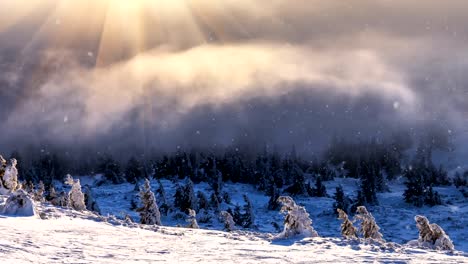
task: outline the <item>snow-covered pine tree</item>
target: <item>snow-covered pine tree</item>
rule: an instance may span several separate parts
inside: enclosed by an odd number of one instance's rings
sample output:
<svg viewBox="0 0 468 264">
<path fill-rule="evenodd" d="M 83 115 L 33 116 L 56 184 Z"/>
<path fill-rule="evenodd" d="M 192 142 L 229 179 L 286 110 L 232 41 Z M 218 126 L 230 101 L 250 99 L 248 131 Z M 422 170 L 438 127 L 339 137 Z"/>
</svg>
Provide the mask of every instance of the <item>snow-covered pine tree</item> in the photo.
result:
<svg viewBox="0 0 468 264">
<path fill-rule="evenodd" d="M 100 209 L 98 205 L 96 199 L 95 201 L 94 196 L 91 187 L 87 185 L 85 185 L 84 190 L 85 201 L 86 209 L 90 211 L 96 212 L 96 213 L 100 214 Z"/>
<path fill-rule="evenodd" d="M 42 202 L 44 201 L 44 197 L 45 187 L 43 182 L 41 181 L 40 181 L 35 192 L 34 193 L 34 200 L 37 201 Z"/>
<path fill-rule="evenodd" d="M 232 216 L 229 212 L 225 211 L 221 211 L 220 214 L 223 219 L 224 227 L 225 230 L 229 232 L 234 231 L 235 229 L 235 224 Z"/>
<path fill-rule="evenodd" d="M 211 196 L 210 197 L 210 204 L 211 208 L 214 208 L 212 209 L 216 212 L 219 212 L 220 210 L 220 205 L 217 195 L 213 192 Z"/>
<path fill-rule="evenodd" d="M 245 195 L 244 193 L 243 198 L 246 204 L 244 206 L 244 213 L 242 217 L 242 226 L 245 228 L 250 228 L 254 226 L 255 218 L 254 212 L 252 204 L 250 200 L 246 194 Z"/>
<path fill-rule="evenodd" d="M 284 224 L 284 228 L 283 232 L 279 234 L 279 237 L 285 238 L 297 235 L 301 235 L 311 237 L 317 237 L 318 233 L 313 229 L 312 225 L 312 221 L 304 207 L 297 205 L 291 197 L 287 196 L 281 196 L 277 199 L 282 205 L 281 211 L 285 216 Z"/>
<path fill-rule="evenodd" d="M 80 180 L 78 179 L 73 179 L 70 174 L 68 174 L 65 182 L 66 184 L 71 185 L 71 189 L 68 194 L 68 206 L 75 210 L 80 211 L 82 211 L 86 209 L 84 198 L 84 194 L 83 194 L 81 189 Z"/>
<path fill-rule="evenodd" d="M 355 216 L 356 220 L 360 221 L 361 223 L 360 231 L 365 239 L 372 239 L 376 240 L 383 241 L 383 238 L 381 233 L 379 232 L 380 228 L 376 223 L 374 218 L 371 213 L 368 212 L 365 206 L 358 206 L 357 209 L 357 215 Z"/>
<path fill-rule="evenodd" d="M 279 195 L 280 197 L 278 189 L 273 185 L 271 187 L 272 189 L 270 198 L 267 206 L 268 210 L 278 210 L 280 206 L 280 204 L 278 201 Z"/>
<path fill-rule="evenodd" d="M 160 206 L 159 207 L 160 211 L 162 214 L 167 216 L 168 213 L 171 209 L 166 197 L 166 192 L 164 187 L 161 181 L 159 180 L 158 180 L 157 199 L 159 203 Z"/>
<path fill-rule="evenodd" d="M 436 224 L 430 224 L 428 219 L 424 216 L 418 215 L 415 217 L 416 225 L 419 231 L 419 235 L 418 242 L 422 243 L 424 247 L 425 246 L 429 246 L 432 248 L 440 250 L 448 250 L 453 251 L 454 247 L 453 243 L 448 236 L 440 226 Z"/>
<path fill-rule="evenodd" d="M 358 198 L 358 204 L 363 205 L 374 205 L 378 204 L 377 195 L 376 197 L 377 187 L 377 179 L 375 173 L 375 167 L 373 167 L 378 165 L 376 165 L 369 161 L 370 162 L 360 162 L 362 163 L 360 167 L 361 168 L 359 176 L 360 180 L 360 188 Z"/>
<path fill-rule="evenodd" d="M 135 158 L 136 157 L 131 157 L 127 163 L 125 170 L 125 177 L 128 183 L 135 183 L 142 179 L 144 175 L 144 168 L 140 161 Z"/>
<path fill-rule="evenodd" d="M 308 194 L 305 182 L 305 177 L 303 172 L 299 166 L 295 164 L 294 164 L 290 170 L 291 175 L 290 176 L 292 179 L 293 183 L 283 191 L 287 193 L 288 193 L 294 196 L 295 195 L 304 195 Z"/>
<path fill-rule="evenodd" d="M 68 202 L 68 195 L 64 192 L 62 191 L 59 195 L 56 191 L 55 188 L 52 183 L 49 188 L 49 191 L 46 197 L 46 201 L 50 202 L 51 204 L 55 206 L 59 206 L 63 207 L 67 206 Z"/>
<path fill-rule="evenodd" d="M 154 194 L 151 190 L 150 181 L 147 179 L 145 179 L 145 183 L 140 192 L 140 198 L 142 203 L 142 207 L 138 208 L 137 210 L 140 214 L 140 223 L 148 225 L 161 225 L 161 218 L 160 213 Z"/>
<path fill-rule="evenodd" d="M 22 185 L 22 189 L 26 191 L 29 194 L 34 194 L 35 187 L 32 181 L 27 181 L 27 182 L 25 181 Z"/>
<path fill-rule="evenodd" d="M 351 202 L 351 200 L 347 197 L 346 197 L 344 193 L 343 189 L 344 188 L 340 185 L 336 187 L 336 191 L 334 195 L 335 203 L 334 201 L 333 208 L 335 213 L 338 213 L 337 209 L 341 209 L 342 210 L 346 213 L 348 213 L 350 208 Z"/>
<path fill-rule="evenodd" d="M 184 187 L 177 183 L 176 184 L 175 188 L 174 201 L 174 207 L 180 209 L 178 210 L 183 210 L 184 198 Z"/>
<path fill-rule="evenodd" d="M 196 215 L 196 211 L 192 209 L 188 209 L 189 214 L 187 215 L 189 216 L 186 221 L 189 223 L 188 228 L 197 229 L 199 229 L 199 226 L 197 222 Z"/>
<path fill-rule="evenodd" d="M 326 197 L 327 195 L 326 188 L 323 184 L 322 179 L 323 178 L 319 175 L 316 176 L 316 181 L 315 185 L 316 187 L 312 189 L 312 191 L 311 196 L 316 197 Z"/>
<path fill-rule="evenodd" d="M 3 195 L 9 194 L 17 190 L 18 186 L 18 171 L 16 167 L 17 163 L 16 159 L 12 158 L 10 161 L 10 164 L 7 164 L 3 157 L 0 157 L 0 168 L 1 166 L 0 173 L 0 194 L 5 194 Z"/>
<path fill-rule="evenodd" d="M 345 211 L 341 210 L 342 209 L 337 208 L 338 218 L 339 219 L 343 221 L 341 225 L 341 233 L 344 238 L 349 239 L 353 238 L 357 238 L 357 228 L 355 228 L 352 222 L 352 221 L 349 220 L 348 216 Z"/>
<path fill-rule="evenodd" d="M 208 199 L 205 194 L 201 191 L 199 191 L 197 192 L 198 206 L 199 210 L 208 210 L 209 208 L 209 203 Z"/>
<path fill-rule="evenodd" d="M 187 178 L 187 182 L 185 188 L 185 201 L 183 211 L 187 211 L 189 209 L 198 210 L 198 202 L 197 198 L 195 194 L 193 183 L 189 178 Z"/>
</svg>

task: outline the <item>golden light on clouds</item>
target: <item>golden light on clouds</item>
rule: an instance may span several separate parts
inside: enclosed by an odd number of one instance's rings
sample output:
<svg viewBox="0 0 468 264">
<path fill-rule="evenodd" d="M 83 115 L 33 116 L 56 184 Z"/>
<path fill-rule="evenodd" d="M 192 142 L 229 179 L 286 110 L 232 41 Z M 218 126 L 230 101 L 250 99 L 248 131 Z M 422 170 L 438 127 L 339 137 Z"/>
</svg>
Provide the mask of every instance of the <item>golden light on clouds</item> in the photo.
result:
<svg viewBox="0 0 468 264">
<path fill-rule="evenodd" d="M 228 40 L 230 36 L 225 27 L 229 25 L 241 32 L 246 30 L 236 16 L 240 8 L 254 8 L 255 4 L 245 0 L 236 2 L 230 0 L 224 1 L 186 0 L 42 0 L 20 1 L 6 0 L 0 4 L 0 33 L 18 30 L 17 25 L 32 23 L 34 28 L 28 35 L 25 50 L 32 49 L 43 46 L 67 49 L 78 47 L 86 47 L 96 55 L 96 65 L 107 65 L 120 60 L 130 58 L 140 53 L 158 47 L 165 46 L 177 49 L 183 49 L 205 44 L 214 40 L 219 41 Z"/>
</svg>

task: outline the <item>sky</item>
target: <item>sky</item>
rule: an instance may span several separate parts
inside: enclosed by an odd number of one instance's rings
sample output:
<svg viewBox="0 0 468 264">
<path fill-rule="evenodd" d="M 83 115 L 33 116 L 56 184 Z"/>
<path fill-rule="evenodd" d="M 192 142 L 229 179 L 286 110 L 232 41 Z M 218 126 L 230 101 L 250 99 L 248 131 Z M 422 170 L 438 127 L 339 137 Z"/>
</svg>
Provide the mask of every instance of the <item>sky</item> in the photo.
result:
<svg viewBox="0 0 468 264">
<path fill-rule="evenodd" d="M 302 153 L 317 153 L 333 135 L 361 139 L 386 136 L 397 131 L 408 130 L 421 134 L 429 127 L 435 127 L 459 140 L 468 134 L 468 50 L 466 46 L 468 39 L 468 2 L 461 0 L 392 1 L 388 0 L 341 1 L 337 0 L 219 0 L 135 0 L 41 0 L 21 1 L 5 0 L 0 3 L 0 113 L 1 127 L 0 148 L 6 151 L 31 146 L 45 148 L 55 145 L 67 148 L 97 148 L 112 152 L 130 152 L 150 149 L 169 151 L 177 148 L 238 146 L 246 148 L 266 145 L 285 150 L 294 145 Z"/>
</svg>

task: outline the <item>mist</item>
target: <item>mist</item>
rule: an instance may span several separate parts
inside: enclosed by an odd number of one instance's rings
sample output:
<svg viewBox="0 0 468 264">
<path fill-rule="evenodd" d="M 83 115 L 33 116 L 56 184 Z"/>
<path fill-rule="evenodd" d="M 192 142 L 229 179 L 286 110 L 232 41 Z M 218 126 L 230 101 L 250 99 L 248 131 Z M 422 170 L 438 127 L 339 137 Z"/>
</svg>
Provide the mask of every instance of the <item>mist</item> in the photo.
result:
<svg viewBox="0 0 468 264">
<path fill-rule="evenodd" d="M 20 19 L 6 9 L 12 2 L 0 3 L 0 57 L 0 109 L 1 127 L 0 148 L 3 153 L 32 146 L 42 149 L 54 146 L 71 151 L 83 148 L 119 153 L 125 152 L 170 151 L 181 147 L 214 148 L 228 146 L 261 148 L 266 144 L 287 152 L 293 145 L 305 155 L 318 153 L 332 137 L 337 135 L 355 139 L 383 137 L 400 130 L 408 130 L 419 133 L 429 126 L 437 126 L 460 139 L 466 138 L 468 105 L 468 59 L 466 47 L 468 18 L 463 14 L 468 7 L 466 1 L 408 1 L 395 3 L 390 1 L 362 1 L 351 3 L 339 1 L 274 0 L 267 5 L 261 1 L 238 1 L 226 0 L 216 4 L 206 1 L 188 1 L 187 7 L 159 7 L 164 12 L 158 27 L 147 26 L 142 33 L 146 36 L 137 50 L 130 39 L 135 21 L 116 17 L 107 32 L 103 27 L 77 23 L 87 10 L 78 1 L 56 8 L 58 1 L 47 1 L 34 10 L 18 8 L 17 13 L 28 14 Z M 157 23 L 152 15 L 145 11 L 141 23 L 147 25 Z M 89 16 L 95 24 L 103 11 L 97 8 Z"/>
</svg>

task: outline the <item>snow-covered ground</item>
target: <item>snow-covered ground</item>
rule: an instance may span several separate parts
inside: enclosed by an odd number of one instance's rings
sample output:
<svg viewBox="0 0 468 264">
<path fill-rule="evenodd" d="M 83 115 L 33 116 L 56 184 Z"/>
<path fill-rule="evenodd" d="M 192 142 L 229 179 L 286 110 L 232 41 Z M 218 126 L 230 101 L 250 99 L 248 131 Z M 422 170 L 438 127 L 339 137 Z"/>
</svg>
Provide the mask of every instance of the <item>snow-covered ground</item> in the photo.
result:
<svg viewBox="0 0 468 264">
<path fill-rule="evenodd" d="M 174 219 L 173 215 L 162 217 L 163 227 L 142 226 L 120 220 L 127 213 L 138 221 L 138 214 L 130 209 L 132 197 L 137 194 L 132 184 L 106 185 L 92 188 L 103 216 L 87 212 L 81 213 L 45 204 L 37 205 L 38 212 L 42 212 L 42 217 L 22 217 L 0 216 L 0 263 L 154 263 L 158 262 L 175 263 L 336 263 L 468 263 L 467 219 L 468 203 L 454 187 L 443 187 L 437 188 L 446 204 L 442 206 L 417 208 L 405 204 L 401 195 L 405 187 L 397 182 L 390 186 L 391 192 L 379 194 L 380 205 L 368 208 L 381 228 L 386 243 L 342 240 L 339 229 L 340 222 L 332 212 L 333 198 L 296 198 L 297 203 L 304 206 L 311 215 L 314 228 L 321 238 L 294 238 L 286 240 L 273 239 L 279 231 L 272 223 L 282 226 L 283 217 L 279 212 L 265 209 L 269 198 L 249 185 L 239 184 L 225 184 L 222 190 L 230 193 L 232 200 L 231 204 L 221 203 L 222 209 L 232 208 L 237 204 L 244 205 L 242 194 L 247 194 L 254 206 L 256 228 L 228 233 L 222 231 L 223 225 L 214 214 L 209 223 L 199 223 L 202 229 L 195 230 L 175 226 L 187 226 L 184 218 Z M 454 241 L 456 252 L 450 253 L 411 247 L 404 243 L 419 238 L 413 217 L 418 214 L 426 215 L 431 222 L 439 224 Z M 346 193 L 350 195 L 355 193 L 357 182 L 353 179 L 338 179 L 326 183 L 328 194 L 333 195 L 335 186 L 342 184 Z M 175 184 L 167 180 L 163 180 L 168 199 L 171 203 Z M 195 184 L 195 191 L 202 191 L 209 197 L 211 190 L 207 183 Z M 153 181 L 152 186 L 155 192 L 159 184 Z"/>
<path fill-rule="evenodd" d="M 0 238 L 0 255 L 1 263 L 155 263 L 163 262 L 168 263 L 468 263 L 468 257 L 462 253 L 448 254 L 394 245 L 392 246 L 344 241 L 338 238 L 314 238 L 283 240 L 271 240 L 271 235 L 267 234 L 244 232 L 229 233 L 220 231 L 169 227 L 151 228 L 130 227 L 98 220 L 96 216 L 70 212 L 66 210 L 55 210 L 49 220 L 43 220 L 37 217 L 0 217 L 0 228 L 2 234 Z"/>
<path fill-rule="evenodd" d="M 376 219 L 377 223 L 381 228 L 385 240 L 402 244 L 418 238 L 418 232 L 414 219 L 414 215 L 425 215 L 433 223 L 439 224 L 446 232 L 454 242 L 456 249 L 468 252 L 468 203 L 461 193 L 452 186 L 435 188 L 441 195 L 446 204 L 441 206 L 427 207 L 418 208 L 405 203 L 402 196 L 405 186 L 397 181 L 389 186 L 391 192 L 378 194 L 380 205 L 368 208 Z M 223 190 L 229 192 L 232 198 L 231 204 L 222 203 L 222 209 L 232 208 L 237 204 L 244 205 L 243 194 L 247 194 L 254 206 L 256 228 L 254 231 L 275 233 L 279 231 L 273 226 L 272 221 L 282 227 L 284 217 L 277 211 L 271 211 L 267 209 L 269 197 L 255 190 L 251 185 L 239 184 L 225 184 Z M 131 196 L 135 196 L 134 185 L 127 184 L 119 185 L 105 185 L 94 189 L 95 195 L 103 215 L 111 214 L 122 218 L 126 212 L 137 221 L 139 215 L 130 209 Z M 332 212 L 333 198 L 321 198 L 308 197 L 304 198 L 295 198 L 297 203 L 304 206 L 310 214 L 313 221 L 313 225 L 321 237 L 340 237 L 340 222 Z M 346 194 L 351 196 L 355 195 L 358 184 L 357 180 L 348 178 L 325 182 L 329 196 L 333 195 L 336 186 L 341 184 Z M 162 217 L 163 224 L 169 226 L 186 225 L 185 219 L 176 220 L 171 217 Z M 209 224 L 199 223 L 202 228 L 220 230 L 224 227 L 215 217 Z M 170 181 L 162 180 L 168 199 L 172 199 L 175 185 Z M 211 190 L 207 183 L 195 184 L 195 191 L 204 191 L 209 198 Z M 153 181 L 153 190 L 158 189 L 158 184 Z"/>
</svg>

